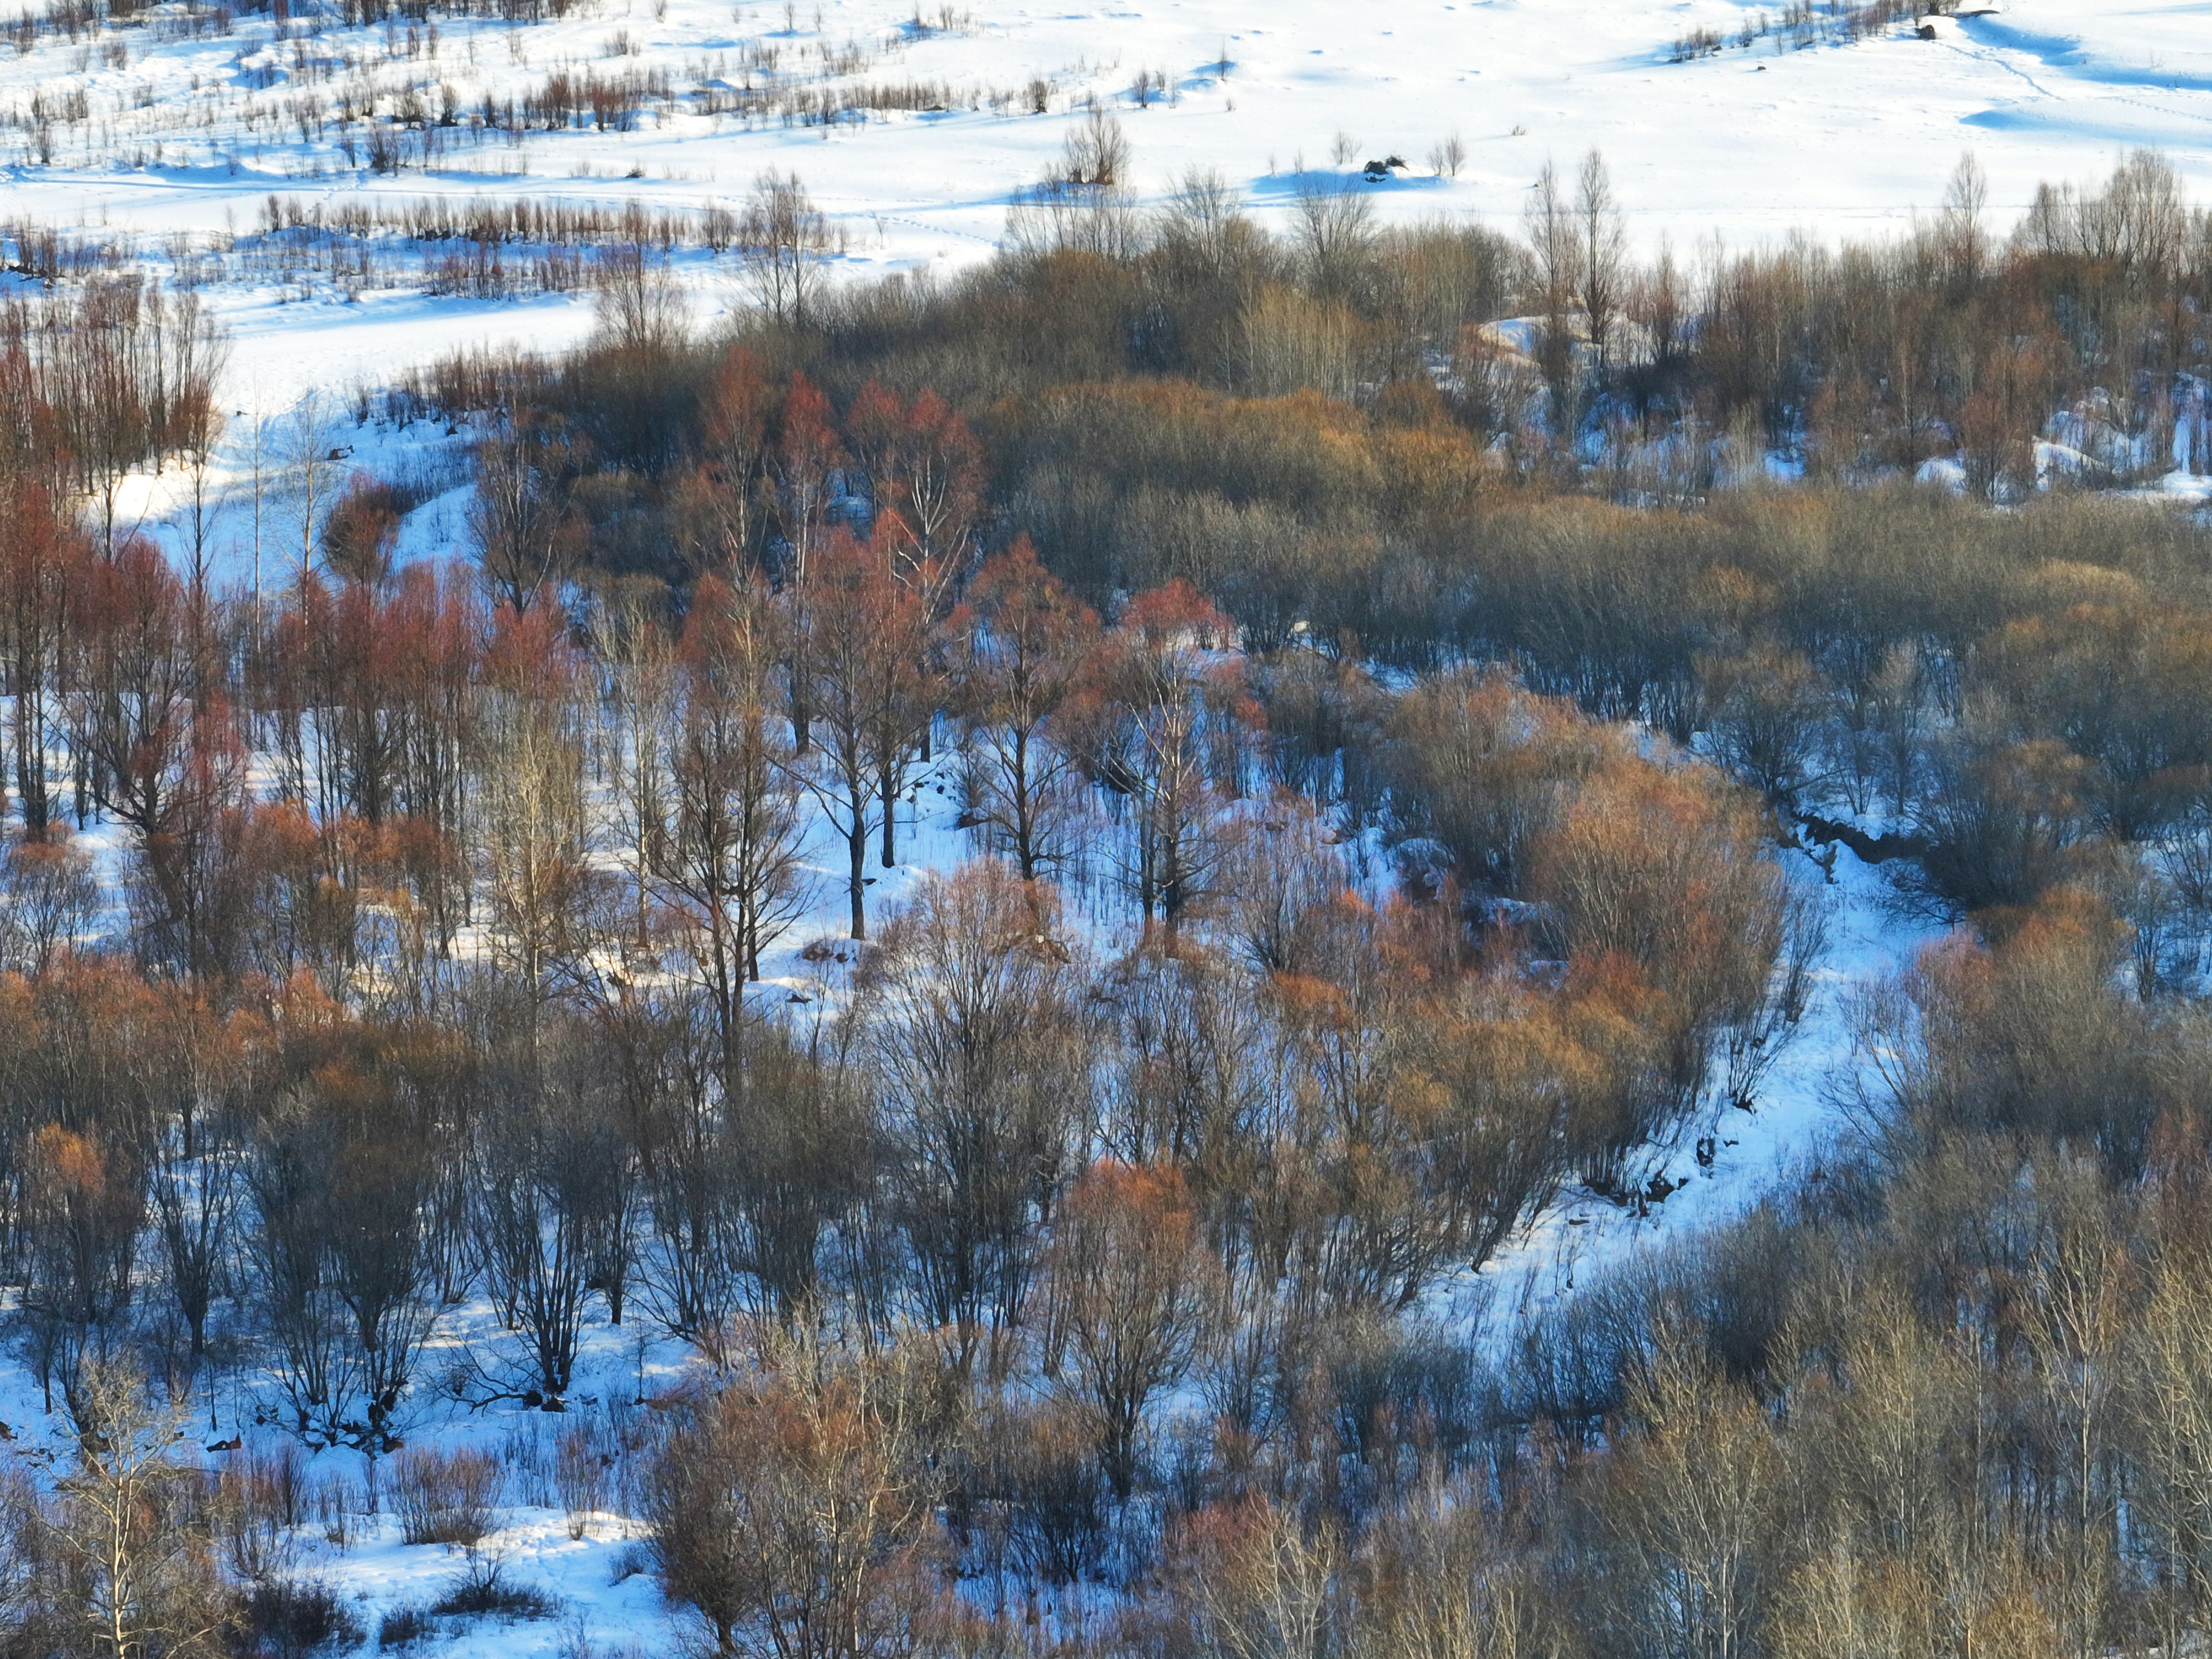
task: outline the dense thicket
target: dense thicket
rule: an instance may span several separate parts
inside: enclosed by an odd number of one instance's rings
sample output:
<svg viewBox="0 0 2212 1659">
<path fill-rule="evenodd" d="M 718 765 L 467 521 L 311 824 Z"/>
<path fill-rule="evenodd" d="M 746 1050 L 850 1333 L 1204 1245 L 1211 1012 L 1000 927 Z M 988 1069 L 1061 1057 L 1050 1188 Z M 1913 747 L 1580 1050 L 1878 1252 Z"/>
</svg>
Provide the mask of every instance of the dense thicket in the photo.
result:
<svg viewBox="0 0 2212 1659">
<path fill-rule="evenodd" d="M 2189 838 L 2204 745 L 2187 689 L 2205 601 L 2205 535 L 2185 515 L 2112 504 L 2083 487 L 2212 465 L 2205 422 L 2208 223 L 2156 155 L 2135 155 L 2099 190 L 2047 189 L 2008 240 L 1992 234 L 1972 164 L 1963 163 L 1939 217 L 1890 245 L 1705 258 L 1697 273 L 1629 258 L 1601 160 L 1534 193 L 1525 246 L 1477 229 L 1376 227 L 1358 180 L 1307 185 L 1287 236 L 1261 230 L 1218 180 L 1195 175 L 1157 212 L 1130 206 L 1110 121 L 1073 136 L 1066 167 L 1016 210 L 1000 258 L 949 283 L 907 279 L 770 306 L 738 344 L 687 345 L 648 261 L 613 285 L 599 343 L 562 364 L 457 359 L 425 373 L 396 407 L 505 410 L 486 456 L 531 455 L 547 526 L 529 572 L 653 574 L 684 590 L 700 571 L 757 568 L 782 583 L 808 556 L 791 514 L 868 534 L 883 503 L 913 517 L 898 466 L 964 477 L 957 527 L 1000 544 L 1018 536 L 1094 607 L 1179 580 L 1212 597 L 1255 654 L 1304 643 L 1332 656 L 1418 668 L 1495 659 L 1601 717 L 1642 720 L 1723 757 L 1785 814 L 1883 813 L 1915 857 L 1919 896 L 1950 915 L 2023 902 L 2097 858 L 2094 844 Z M 1916 483 L 1917 467 L 1942 461 L 1964 499 Z M 898 445 L 872 435 L 887 409 L 913 411 Z"/>
<path fill-rule="evenodd" d="M 1813 479 L 1868 483 L 1948 459 L 1973 495 L 2018 501 L 2045 476 L 2094 485 L 2212 465 L 2203 401 L 2212 234 L 2162 159 L 2138 153 L 2100 188 L 2046 187 L 2008 238 L 1989 224 L 1978 173 L 1963 162 L 1938 216 L 1898 240 L 1867 245 L 1632 260 L 1601 158 L 1590 156 L 1576 180 L 1540 179 L 1523 242 L 1444 222 L 1383 228 L 1360 177 L 1305 176 L 1285 234 L 1262 229 L 1218 178 L 1194 173 L 1157 210 L 1132 205 L 1126 141 L 1097 117 L 1045 185 L 1016 207 L 1002 254 L 963 276 L 811 292 L 802 273 L 820 235 L 793 179 L 766 180 L 733 258 L 772 278 L 748 344 L 777 375 L 801 369 L 841 407 L 870 383 L 941 397 L 975 423 L 989 452 L 994 507 L 1090 596 L 1159 582 L 1192 558 L 1256 566 L 1249 600 L 1358 626 L 1372 649 L 1397 644 L 1395 629 L 1346 611 L 1376 580 L 1417 594 L 1430 564 L 1452 574 L 1486 539 L 1465 520 L 1471 501 L 1572 488 L 1644 506 L 1698 502 L 1778 453 Z M 522 389 L 588 434 L 601 453 L 586 470 L 656 471 L 677 428 L 696 428 L 701 365 L 720 355 L 623 327 L 565 366 L 457 362 L 419 378 L 416 397 L 441 408 L 483 409 Z M 665 561 L 684 533 L 682 503 L 631 477 L 598 560 Z M 1408 599 L 1395 622 L 1417 651 L 1474 644 L 1467 617 L 1427 618 Z M 651 407 L 605 392 L 644 382 Z"/>
<path fill-rule="evenodd" d="M 393 564 L 406 489 L 334 472 L 309 408 L 269 507 L 279 552 L 238 592 L 173 567 L 101 507 L 131 465 L 205 463 L 210 331 L 139 289 L 62 295 L 0 335 L 0 377 L 24 392 L 0 450 L 0 607 L 13 805 L 0 872 L 0 1262 L 15 1351 L 83 1447 L 66 1480 L 5 1493 L 0 1627 L 23 1654 L 295 1650 L 344 1627 L 276 1544 L 301 1521 L 295 1449 L 352 1446 L 381 1460 L 409 1540 L 477 1546 L 493 1526 L 501 1460 L 402 1446 L 426 1406 L 562 1419 L 557 1446 L 510 1456 L 582 1529 L 610 1495 L 648 1520 L 663 1588 L 718 1655 L 1081 1650 L 1225 1654 L 2077 1655 L 2203 1638 L 2206 1030 L 2195 1000 L 2212 899 L 2207 535 L 2179 513 L 2064 489 L 2009 505 L 1915 486 L 1903 465 L 1976 441 L 1965 364 L 2001 316 L 2163 319 L 2124 350 L 2059 332 L 2040 391 L 1991 415 L 2001 459 L 2091 386 L 2185 385 L 2203 233 L 2141 158 L 2100 194 L 2050 198 L 2008 252 L 1978 240 L 1969 174 L 1936 241 L 1789 264 L 1808 317 L 1867 319 L 1860 265 L 1952 329 L 1908 419 L 1895 340 L 1854 360 L 1819 328 L 1729 330 L 1772 262 L 1728 263 L 1681 312 L 1619 255 L 1601 165 L 1539 190 L 1528 248 L 1460 230 L 1374 231 L 1356 193 L 1315 192 L 1279 242 L 1200 179 L 1156 222 L 1112 194 L 1114 134 L 1092 123 L 1062 179 L 1022 204 L 1006 258 L 959 284 L 823 292 L 787 179 L 759 203 L 760 318 L 742 339 L 702 345 L 644 252 L 605 262 L 599 337 L 571 360 L 455 359 L 395 398 L 475 423 L 474 568 Z M 1468 1334 L 1442 1316 L 1563 1188 L 1648 1212 L 1684 1139 L 1707 1162 L 1809 1006 L 1838 845 L 1891 872 L 1897 902 L 1966 925 L 1845 1012 L 1858 1051 L 1829 1080 L 1850 1133 L 1753 1215 Z M 701 1375 L 648 1416 L 575 1397 L 586 1334 L 604 1322 L 688 1343 Z M 228 1389 L 267 1437 L 217 1480 L 173 1452 L 186 1405 Z M 963 859 L 883 901 L 926 790 L 957 815 Z M 1737 478 L 1749 409 L 1824 477 L 1789 488 Z M 82 337 L 135 398 L 105 437 L 62 343 Z M 1863 455 L 1815 465 L 1846 405 Z M 96 820 L 121 830 L 104 869 L 72 842 Z M 838 935 L 798 932 L 821 896 L 843 911 Z M 434 1348 L 471 1307 L 490 1335 Z"/>
</svg>

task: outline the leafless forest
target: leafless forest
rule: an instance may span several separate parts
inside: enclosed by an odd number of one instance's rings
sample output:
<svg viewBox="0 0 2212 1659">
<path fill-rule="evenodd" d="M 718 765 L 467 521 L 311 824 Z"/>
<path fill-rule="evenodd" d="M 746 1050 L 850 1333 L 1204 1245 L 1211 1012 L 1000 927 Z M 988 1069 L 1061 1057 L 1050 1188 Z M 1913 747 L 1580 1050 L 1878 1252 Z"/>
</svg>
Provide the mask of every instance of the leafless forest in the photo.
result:
<svg viewBox="0 0 2212 1659">
<path fill-rule="evenodd" d="M 559 1501 L 644 1518 L 638 1558 L 709 1655 L 1218 1654 L 1231 1659 L 2071 1659 L 2201 1644 L 2212 1620 L 2212 1031 L 2199 1002 L 2212 910 L 2212 538 L 2201 517 L 2122 488 L 2212 462 L 2205 408 L 2212 228 L 2153 155 L 1997 227 L 1963 167 L 1941 216 L 1879 246 L 1633 258 L 1599 157 L 1537 186 L 1523 235 L 1376 226 L 1356 188 L 1310 190 L 1282 238 L 1199 175 L 1160 213 L 1128 205 L 1118 131 L 1102 118 L 1015 214 L 1006 252 L 959 279 L 833 289 L 801 181 L 768 179 L 726 234 L 758 302 L 734 337 L 692 330 L 650 238 L 576 252 L 599 332 L 565 359 L 475 353 L 424 365 L 366 413 L 472 435 L 471 566 L 394 562 L 412 488 L 301 451 L 252 589 L 135 539 L 113 505 L 133 471 L 206 467 L 224 342 L 191 295 L 97 268 L 12 289 L 0 308 L 0 641 L 10 827 L 0 861 L 0 1262 L 11 1352 L 82 1437 L 74 1460 L 10 1475 L 0 1513 L 0 1652 L 33 1656 L 295 1655 L 377 1640 L 272 1542 L 309 1512 L 319 1450 L 358 1448 L 410 1540 L 477 1544 L 505 1477 L 487 1454 L 407 1444 L 420 1410 L 559 1413 Z M 1849 1011 L 1857 1053 L 1832 1084 L 1844 1136 L 1751 1212 L 1475 1331 L 1453 1300 L 1564 1190 L 1657 1205 L 1650 1156 L 1759 1093 L 1802 1015 L 1826 928 L 1823 878 L 1845 856 L 1880 866 L 1897 907 L 1957 928 Z M 585 1333 L 611 1325 L 688 1343 L 692 1380 L 618 1415 L 566 1411 Z M 880 902 L 921 787 L 956 792 L 967 860 Z M 200 1456 L 177 1435 L 246 1388 L 289 1450 Z M 763 955 L 800 943 L 842 964 L 835 995 L 807 1001 L 761 981 Z M 850 902 L 844 937 L 794 938 L 810 881 Z M 497 1335 L 459 1349 L 440 1335 L 475 1301 Z M 476 266 L 544 227 L 478 227 Z M 492 1566 L 478 1610 L 530 1612 Z M 78 843 L 121 825 L 111 872 Z"/>
</svg>

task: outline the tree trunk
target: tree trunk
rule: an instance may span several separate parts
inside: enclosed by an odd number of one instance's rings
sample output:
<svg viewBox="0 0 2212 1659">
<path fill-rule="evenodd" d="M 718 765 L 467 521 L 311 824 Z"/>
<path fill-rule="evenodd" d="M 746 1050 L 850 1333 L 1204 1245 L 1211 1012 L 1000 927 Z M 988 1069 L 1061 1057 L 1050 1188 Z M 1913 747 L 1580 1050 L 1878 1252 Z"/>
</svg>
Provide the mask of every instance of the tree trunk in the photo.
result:
<svg viewBox="0 0 2212 1659">
<path fill-rule="evenodd" d="M 867 848 L 867 832 L 864 816 L 856 811 L 848 839 L 850 862 L 849 890 L 851 910 L 851 937 L 858 941 L 866 939 L 865 912 L 865 864 Z"/>
<path fill-rule="evenodd" d="M 878 792 L 884 805 L 884 816 L 881 830 L 881 865 L 886 871 L 896 866 L 896 812 L 897 798 L 896 792 L 896 779 L 892 767 L 887 763 L 879 769 Z"/>
</svg>

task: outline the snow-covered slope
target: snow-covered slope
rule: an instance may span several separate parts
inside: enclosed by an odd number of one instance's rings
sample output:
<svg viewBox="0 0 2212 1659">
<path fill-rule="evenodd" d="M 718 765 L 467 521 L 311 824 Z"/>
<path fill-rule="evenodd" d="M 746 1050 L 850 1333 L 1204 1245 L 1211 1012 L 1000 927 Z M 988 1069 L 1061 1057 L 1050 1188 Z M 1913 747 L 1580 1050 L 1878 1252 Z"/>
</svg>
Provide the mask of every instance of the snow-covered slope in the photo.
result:
<svg viewBox="0 0 2212 1659">
<path fill-rule="evenodd" d="M 591 326 L 589 301 L 569 294 L 488 301 L 426 294 L 416 248 L 396 250 L 379 279 L 354 288 L 245 258 L 272 194 L 321 209 L 484 197 L 682 212 L 735 208 L 763 170 L 796 173 L 843 236 L 842 276 L 973 263 L 995 246 L 1012 192 L 1038 178 L 1093 102 L 1122 119 L 1139 198 L 1158 196 L 1189 168 L 1217 168 L 1263 216 L 1285 216 L 1303 180 L 1395 156 L 1409 164 L 1370 187 L 1387 216 L 1452 216 L 1512 230 L 1536 172 L 1601 148 L 1639 244 L 1759 243 L 1801 229 L 1822 240 L 1892 233 L 1936 205 L 1958 154 L 1973 150 L 1989 177 L 1991 225 L 2009 225 L 2040 180 L 2098 178 L 2133 146 L 2163 148 L 2200 199 L 2212 195 L 2212 8 L 2199 0 L 2013 0 L 2001 11 L 1935 22 L 1931 40 L 1899 21 L 1850 41 L 1835 14 L 1778 31 L 1782 7 L 1718 0 L 1415 0 L 1364 9 L 1302 0 L 1123 0 L 1109 7 L 979 3 L 920 13 L 912 0 L 723 4 L 720 0 L 592 0 L 540 22 L 442 19 L 419 30 L 300 27 L 325 0 L 307 0 L 283 26 L 263 12 L 191 32 L 177 3 L 151 8 L 149 24 L 92 34 L 39 29 L 0 50 L 0 242 L 39 222 L 174 274 L 221 248 L 228 276 L 204 291 L 235 332 L 222 473 L 242 478 L 257 416 L 280 458 L 313 423 L 294 411 L 314 391 L 335 423 L 347 392 L 459 345 L 508 340 L 557 349 Z M 1885 921 L 1874 875 L 1844 856 L 1834 947 L 1807 1029 L 1773 1075 L 1759 1111 L 1723 1125 L 1709 1168 L 1684 1145 L 1666 1171 L 1689 1182 L 1647 1218 L 1579 1196 L 1550 1211 L 1488 1275 L 1554 1296 L 1597 1261 L 1748 1203 L 1830 1127 L 1821 1086 L 1848 1044 L 1842 1004 L 1852 988 L 1899 966 L 1924 936 Z M 670 1638 L 646 1580 L 622 1573 L 624 1522 L 606 1516 L 573 1545 L 534 1479 L 517 1476 L 503 1551 L 517 1577 L 556 1590 L 578 1620 L 473 1632 L 459 1653 L 575 1652 L 628 1640 L 659 1653 Z M 358 1542 L 310 1547 L 304 1565 L 343 1582 L 369 1616 L 428 1599 L 458 1565 L 434 1547 L 398 1546 L 387 1516 L 355 1527 Z M 509 136 L 473 128 L 486 99 L 525 103 L 557 76 L 667 77 L 637 117 Z M 578 1400 L 591 1412 L 665 1385 L 684 1360 L 679 1347 L 594 1326 Z M 441 1403 L 409 1425 L 410 1436 L 490 1443 L 529 1465 L 544 1424 L 520 1411 L 477 1415 Z M 906 868 L 885 874 L 877 903 L 969 850 L 933 780 L 917 794 Z M 448 434 L 313 428 L 378 471 L 441 466 Z M 818 905 L 776 954 L 773 995 L 816 997 L 803 945 L 836 930 L 840 901 L 825 850 Z M 404 554 L 441 557 L 462 549 L 465 489 L 450 488 L 410 517 Z M 727 259 L 695 246 L 675 256 L 702 322 L 740 302 Z M 414 94 L 431 114 L 434 155 L 415 130 L 396 173 L 371 170 L 367 137 Z M 783 112 L 862 86 L 929 89 L 884 99 L 923 106 L 822 125 Z M 34 1448 L 61 1447 L 19 1367 L 0 1365 L 0 1412 Z M 170 481 L 139 480 L 125 515 L 159 531 Z M 208 1439 L 254 1433 L 237 1398 L 215 1402 Z M 235 506 L 221 529 L 240 576 L 246 519 Z M 313 1473 L 361 1482 L 359 1460 L 332 1451 Z"/>
</svg>

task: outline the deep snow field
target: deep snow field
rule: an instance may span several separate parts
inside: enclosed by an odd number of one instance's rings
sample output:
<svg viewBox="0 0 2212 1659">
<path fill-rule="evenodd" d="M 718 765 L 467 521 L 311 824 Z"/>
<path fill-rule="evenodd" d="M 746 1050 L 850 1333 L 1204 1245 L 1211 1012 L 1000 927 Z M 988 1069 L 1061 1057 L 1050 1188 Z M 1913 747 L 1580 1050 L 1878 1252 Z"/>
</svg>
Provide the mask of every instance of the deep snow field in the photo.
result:
<svg viewBox="0 0 2212 1659">
<path fill-rule="evenodd" d="M 1352 173 L 1370 156 L 1409 163 L 1374 189 L 1387 216 L 1469 217 L 1510 232 L 1538 169 L 1601 148 L 1642 247 L 1887 234 L 1936 207 L 1960 153 L 1972 150 L 1989 176 L 1991 227 L 2008 228 L 2040 181 L 2099 179 L 2130 148 L 2163 149 L 2200 201 L 2212 195 L 2212 0 L 2011 0 L 1997 11 L 1801 49 L 1772 32 L 1738 45 L 1776 6 L 1725 0 L 1409 0 L 1370 8 L 1298 0 L 1131 0 L 1109 9 L 985 1 L 921 13 L 911 1 L 586 0 L 556 21 L 438 21 L 435 40 L 330 24 L 315 40 L 283 40 L 265 14 L 193 37 L 154 27 L 0 46 L 0 237 L 31 222 L 125 247 L 157 271 L 252 239 L 270 194 L 337 208 L 356 198 L 501 196 L 703 213 L 737 206 L 763 169 L 795 172 L 845 240 L 837 277 L 957 267 L 987 255 L 1002 233 L 1010 193 L 1041 175 L 1090 100 L 1120 114 L 1140 200 L 1194 167 L 1218 168 L 1264 217 L 1285 211 L 1303 172 Z M 589 298 L 435 299 L 407 276 L 420 253 L 397 250 L 393 276 L 350 295 L 326 282 L 230 280 L 202 290 L 234 332 L 222 472 L 235 485 L 257 422 L 280 447 L 307 417 L 358 466 L 426 472 L 446 486 L 409 519 L 402 556 L 440 559 L 465 553 L 465 458 L 451 434 L 351 426 L 350 394 L 456 345 L 513 340 L 555 349 L 590 329 Z M 1899 968 L 1930 935 L 1887 914 L 1877 875 L 1841 854 L 1831 942 L 1812 1013 L 1750 1115 L 1727 1112 L 1712 1167 L 1696 1167 L 1686 1133 L 1665 1168 L 1689 1183 L 1644 1218 L 1571 1193 L 1438 1314 L 1469 1316 L 1567 1292 L 1600 1262 L 1743 1206 L 1834 1130 L 1829 1085 L 1850 1054 L 1843 1006 L 1854 986 Z M 569 1620 L 477 1626 L 440 1650 L 464 1656 L 669 1649 L 671 1633 L 647 1575 L 623 1575 L 629 1522 L 606 1513 L 574 1542 L 531 1473 L 562 1419 L 502 1407 L 473 1416 L 422 1393 L 410 1439 L 478 1439 L 514 1462 L 507 1528 L 490 1541 L 516 1579 L 545 1585 L 572 1610 Z M 451 86 L 462 112 L 581 71 L 667 74 L 680 112 L 645 116 L 635 130 L 468 135 L 465 116 L 438 155 L 383 175 L 349 163 L 332 128 L 301 121 L 299 100 L 377 106 Z M 428 1597 L 459 1564 L 439 1547 L 402 1547 L 391 1521 L 356 1523 L 345 1552 L 303 1528 L 301 1565 L 357 1597 L 363 1618 Z M 622 1331 L 593 1323 L 573 1402 L 584 1412 L 628 1411 L 678 1382 L 689 1357 L 638 1317 Z M 932 82 L 947 106 L 819 125 L 707 111 L 747 82 L 790 93 L 852 83 Z M 837 989 L 798 950 L 836 932 L 842 901 L 824 845 L 816 910 L 781 945 L 763 995 L 830 1005 Z M 884 873 L 872 907 L 971 851 L 935 781 L 916 792 L 906 869 Z M 701 326 L 744 302 L 731 261 L 694 248 L 676 258 Z M 0 1416 L 33 1455 L 63 1443 L 22 1370 L 0 1364 Z M 253 1401 L 219 1390 L 201 1417 L 210 1442 L 252 1429 Z M 164 537 L 169 480 L 138 479 L 125 517 Z M 218 526 L 233 578 L 248 571 L 244 510 L 234 503 Z M 441 1330 L 439 1342 L 498 1336 L 481 1305 Z M 356 1453 L 322 1452 L 310 1478 L 362 1480 Z M 1723 39 L 1718 52 L 1677 63 L 1676 41 L 1702 28 Z M 1088 922 L 1096 949 L 1114 949 L 1120 924 L 1101 913 Z M 1464 158 L 1455 173 L 1430 159 L 1456 136 Z M 36 122 L 82 94 L 83 118 Z M 112 871 L 117 835 L 94 830 Z"/>
</svg>

